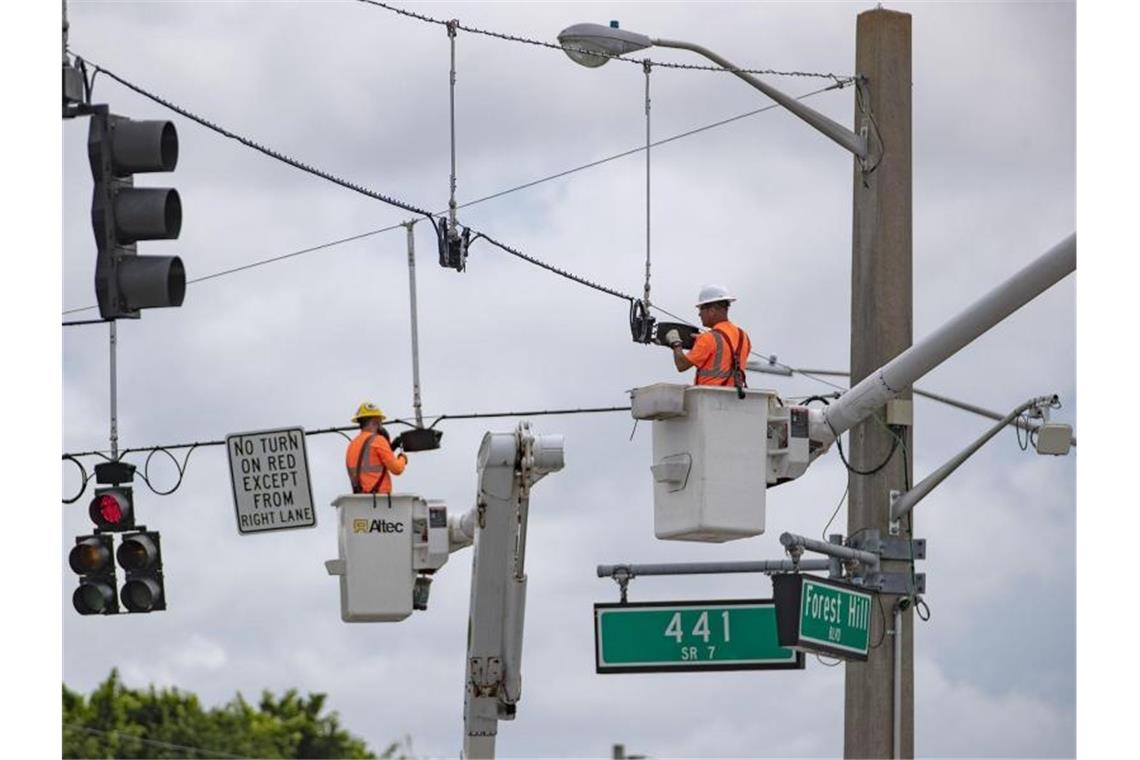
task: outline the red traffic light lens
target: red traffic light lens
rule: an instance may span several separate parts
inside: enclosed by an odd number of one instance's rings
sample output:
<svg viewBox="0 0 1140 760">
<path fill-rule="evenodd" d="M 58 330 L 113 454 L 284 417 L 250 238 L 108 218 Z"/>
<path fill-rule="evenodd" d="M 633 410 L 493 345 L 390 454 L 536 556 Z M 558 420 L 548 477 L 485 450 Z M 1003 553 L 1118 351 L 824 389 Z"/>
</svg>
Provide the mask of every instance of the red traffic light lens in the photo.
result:
<svg viewBox="0 0 1140 760">
<path fill-rule="evenodd" d="M 97 498 L 95 507 L 100 521 L 112 525 L 116 525 L 121 522 L 123 515 L 123 511 L 118 499 L 114 496 L 109 494 L 103 494 Z"/>
<path fill-rule="evenodd" d="M 115 487 L 97 490 L 89 506 L 89 516 L 96 527 L 102 530 L 115 532 L 129 530 L 134 527 L 134 518 L 131 491 L 130 487 L 119 486 Z"/>
</svg>

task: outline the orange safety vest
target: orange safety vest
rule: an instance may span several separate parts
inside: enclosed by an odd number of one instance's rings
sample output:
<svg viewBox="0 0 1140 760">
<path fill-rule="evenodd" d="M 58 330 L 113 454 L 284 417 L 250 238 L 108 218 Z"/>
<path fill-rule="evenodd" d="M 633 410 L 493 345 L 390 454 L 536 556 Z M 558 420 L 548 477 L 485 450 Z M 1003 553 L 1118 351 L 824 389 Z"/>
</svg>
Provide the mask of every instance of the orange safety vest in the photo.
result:
<svg viewBox="0 0 1140 760">
<path fill-rule="evenodd" d="M 392 487 L 390 472 L 397 474 L 404 472 L 405 462 L 394 455 L 386 435 L 361 431 L 348 446 L 346 453 L 346 468 L 354 493 L 373 493 L 390 494 Z"/>
<path fill-rule="evenodd" d="M 698 364 L 695 385 L 702 385 L 747 387 L 744 369 L 746 358 L 751 350 L 750 339 L 744 331 L 726 320 L 713 327 L 708 334 L 715 342 L 715 351 L 710 360 L 706 360 Z M 734 346 L 729 333 L 721 328 L 725 326 L 736 333 L 737 345 Z"/>
</svg>

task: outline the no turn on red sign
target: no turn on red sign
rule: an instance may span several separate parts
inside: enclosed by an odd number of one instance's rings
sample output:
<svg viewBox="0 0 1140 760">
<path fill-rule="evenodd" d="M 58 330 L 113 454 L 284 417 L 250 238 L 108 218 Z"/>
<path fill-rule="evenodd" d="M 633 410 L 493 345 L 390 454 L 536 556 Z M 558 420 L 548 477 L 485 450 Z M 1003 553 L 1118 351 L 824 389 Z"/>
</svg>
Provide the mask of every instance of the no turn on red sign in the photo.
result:
<svg viewBox="0 0 1140 760">
<path fill-rule="evenodd" d="M 225 438 L 239 534 L 246 534 L 316 526 L 316 520 L 308 469 L 304 429 L 292 428 L 232 434 Z"/>
</svg>

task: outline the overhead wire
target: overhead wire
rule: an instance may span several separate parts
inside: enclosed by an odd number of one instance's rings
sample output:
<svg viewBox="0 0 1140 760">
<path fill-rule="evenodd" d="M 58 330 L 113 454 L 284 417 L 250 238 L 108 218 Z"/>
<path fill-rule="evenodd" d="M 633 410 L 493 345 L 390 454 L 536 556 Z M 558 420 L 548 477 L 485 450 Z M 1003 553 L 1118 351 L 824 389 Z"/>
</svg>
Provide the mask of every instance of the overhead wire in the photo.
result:
<svg viewBox="0 0 1140 760">
<path fill-rule="evenodd" d="M 178 489 L 182 483 L 190 455 L 199 448 L 226 445 L 226 438 L 170 444 L 157 444 L 123 449 L 116 460 L 123 460 L 127 454 L 147 452 L 142 471 L 139 475 L 150 490 L 158 495 L 169 495 Z M 480 412 L 436 415 L 431 428 L 445 420 L 466 420 L 511 417 L 527 417 L 607 413 L 631 410 L 631 406 L 613 406 L 609 407 L 596 407 L 496 412 Z M 168 490 L 159 492 L 150 481 L 149 466 L 152 457 L 160 451 L 172 459 L 178 472 L 178 481 Z M 79 460 L 80 457 L 97 456 L 109 461 L 117 461 L 101 450 L 84 451 L 64 453 L 61 458 L 79 467 L 83 482 L 77 495 L 70 499 L 62 499 L 63 503 L 74 503 L 82 496 L 91 477 Z M 344 432 L 358 430 L 357 426 L 338 426 L 304 431 L 305 437 L 326 434 L 339 434 L 347 438 Z M 386 424 L 399 424 L 414 428 L 418 426 L 415 421 L 401 418 L 386 419 Z M 170 450 L 189 449 L 180 464 Z"/>
<path fill-rule="evenodd" d="M 207 128 L 277 160 L 296 168 L 368 197 L 415 214 L 433 218 L 431 212 L 349 181 L 318 168 L 311 166 L 280 152 L 237 134 L 179 106 L 126 80 L 89 59 L 84 59 L 98 72 L 102 72 L 129 89 Z"/>
<path fill-rule="evenodd" d="M 246 756 L 226 753 L 213 749 L 184 745 L 144 738 L 125 732 L 101 730 L 69 723 L 63 723 L 63 729 L 78 731 L 120 739 L 128 739 L 146 745 L 186 751 L 208 758 L 232 758 L 236 760 L 245 760 Z"/>
<path fill-rule="evenodd" d="M 772 104 L 689 130 L 650 143 L 646 146 L 640 146 L 543 177 L 457 205 L 456 209 L 462 209 L 602 165 L 659 146 L 778 108 L 779 104 Z M 397 229 L 404 223 L 398 223 L 389 226 L 261 260 L 187 280 L 188 285 L 208 280 L 328 248 Z M 851 83 L 847 80 L 808 92 L 795 98 L 801 100 L 835 89 L 841 89 Z M 64 315 L 95 309 L 94 305 L 63 310 Z M 447 213 L 447 208 L 433 212 L 437 215 Z M 84 324 L 89 322 L 76 322 L 63 325 Z M 533 263 L 539 263 L 532 258 L 526 258 Z"/>
<path fill-rule="evenodd" d="M 563 54 L 568 49 L 559 44 L 466 26 L 454 21 L 446 21 L 417 13 L 375 0 L 358 0 L 361 2 L 388 10 L 400 15 L 428 23 L 443 25 L 455 24 L 456 28 L 467 32 L 559 51 Z M 672 63 L 654 63 L 658 65 L 674 69 L 712 71 L 720 73 L 742 73 L 800 77 L 829 78 L 835 80 L 845 78 L 831 73 L 796 71 L 783 71 L 772 69 L 745 69 L 716 66 Z M 591 55 L 629 63 L 642 64 L 644 59 L 624 57 L 602 51 L 570 48 Z"/>
</svg>

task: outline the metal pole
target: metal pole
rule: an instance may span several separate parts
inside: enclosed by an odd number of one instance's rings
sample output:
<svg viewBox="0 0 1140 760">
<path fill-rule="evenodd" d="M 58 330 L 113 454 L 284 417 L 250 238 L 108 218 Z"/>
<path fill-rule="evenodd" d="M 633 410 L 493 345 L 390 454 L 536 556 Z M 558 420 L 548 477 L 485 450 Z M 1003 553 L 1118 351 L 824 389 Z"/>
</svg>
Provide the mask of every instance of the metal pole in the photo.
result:
<svg viewBox="0 0 1140 760">
<path fill-rule="evenodd" d="M 912 394 L 926 398 L 997 421 L 1003 419 L 1003 414 L 966 402 L 960 401 L 949 397 L 912 387 Z M 793 371 L 808 377 L 815 375 L 848 377 L 849 373 L 845 371 L 813 369 L 797 369 Z M 1034 431 L 1039 427 L 1038 423 L 1028 422 L 1016 418 L 1005 423 L 1026 431 Z M 755 363 L 750 361 L 745 369 L 766 372 L 773 374 L 792 374 L 793 370 L 789 367 L 785 373 L 751 366 Z M 1073 435 L 1070 439 L 1072 446 L 1077 446 L 1077 438 Z"/>
<path fill-rule="evenodd" d="M 873 572 L 879 565 L 880 559 L 878 555 L 873 553 L 786 532 L 780 536 L 780 543 L 786 547 L 797 546 L 812 551 L 841 559 L 854 560 L 860 562 Z"/>
<path fill-rule="evenodd" d="M 596 569 L 597 576 L 601 578 L 613 577 L 617 571 L 627 571 L 630 577 L 660 575 L 712 574 L 741 573 L 758 573 L 829 570 L 830 564 L 828 560 L 803 559 L 798 562 L 784 559 L 746 562 L 710 562 L 688 563 L 598 565 Z"/>
<path fill-rule="evenodd" d="M 880 159 L 872 172 L 856 164 L 853 173 L 853 203 L 851 329 L 851 382 L 862 380 L 912 344 L 911 15 L 878 8 L 860 13 L 857 19 L 855 75 L 860 78 L 856 85 L 855 131 L 867 134 Z M 890 647 L 871 649 L 867 662 L 849 661 L 845 667 L 845 711 L 844 756 L 860 758 L 886 758 L 892 754 L 894 720 L 893 699 L 894 663 Z M 868 527 L 888 535 L 890 490 L 905 490 L 904 458 L 898 455 L 875 475 L 849 475 L 848 536 Z M 868 470 L 881 463 L 890 451 L 893 437 L 877 420 L 862 418 L 863 422 L 850 428 L 850 465 L 857 470 Z M 900 755 L 913 757 L 913 682 L 912 639 L 907 630 L 913 622 L 912 608 L 902 614 Z M 906 561 L 881 561 L 881 572 L 902 572 L 910 568 Z M 914 461 L 912 430 L 903 432 L 908 469 Z M 883 634 L 878 616 L 872 616 L 872 640 Z M 910 399 L 908 387 L 897 395 Z M 885 400 L 875 405 L 880 414 Z M 907 530 L 899 538 L 912 538 Z"/>
<path fill-rule="evenodd" d="M 110 437 L 111 455 L 113 460 L 118 460 L 117 409 L 117 368 L 116 351 L 117 345 L 116 320 L 111 320 L 109 336 L 110 366 Z"/>
<path fill-rule="evenodd" d="M 902 351 L 884 355 L 882 362 L 863 371 L 851 389 L 822 411 L 820 429 L 831 431 L 833 439 L 866 418 L 875 410 L 968 344 L 1076 269 L 1076 237 L 1075 232 L 1026 266 L 916 344 Z M 902 295 L 889 289 L 879 295 L 891 301 L 898 301 Z M 873 328 L 866 315 L 862 315 L 860 325 L 865 329 Z M 906 294 L 910 294 L 908 256 Z M 892 274 L 892 270 L 880 263 L 883 274 Z M 864 272 L 866 283 L 873 282 L 869 272 Z M 869 270 L 872 265 L 864 263 L 863 270 Z M 878 223 L 872 218 L 867 224 Z"/>
<path fill-rule="evenodd" d="M 415 219 L 403 224 L 407 231 L 407 241 L 410 295 L 411 328 L 413 379 L 414 412 L 417 427 L 423 428 L 420 388 L 418 348 L 417 306 L 416 293 L 414 250 L 414 229 Z"/>
<path fill-rule="evenodd" d="M 451 164 L 449 210 L 450 230 L 455 231 L 457 222 L 456 212 L 457 208 L 455 196 L 456 189 L 455 146 L 455 104 L 454 97 L 456 80 L 455 59 L 455 41 L 458 24 L 458 19 L 453 19 L 447 22 L 447 30 L 450 42 L 450 59 L 451 63 L 450 74 L 450 120 Z"/>
<path fill-rule="evenodd" d="M 652 39 L 652 44 L 656 46 L 686 49 L 697 53 L 715 62 L 766 95 L 789 111 L 862 160 L 867 158 L 869 150 L 867 140 L 799 101 L 783 93 L 751 75 L 746 73 L 724 58 L 702 46 L 678 40 Z"/>
<path fill-rule="evenodd" d="M 893 644 L 892 648 L 894 657 L 893 697 L 893 757 L 897 760 L 901 757 L 902 702 L 901 695 L 902 673 L 902 637 L 901 626 L 902 614 L 901 607 L 896 603 L 893 612 Z"/>
<path fill-rule="evenodd" d="M 651 104 L 650 95 L 650 86 L 651 62 L 647 59 L 643 64 L 645 76 L 645 104 L 646 126 L 646 269 L 644 291 L 644 302 L 645 314 L 648 315 L 650 306 L 650 254 L 651 250 L 650 241 L 651 222 L 650 207 L 651 192 L 650 173 L 650 150 L 651 146 L 650 113 Z"/>
<path fill-rule="evenodd" d="M 1029 400 L 1019 406 L 965 449 L 945 463 L 915 486 L 895 500 L 890 506 L 890 517 L 892 521 L 897 521 L 911 512 L 918 502 L 922 499 L 987 442 L 1016 418 L 1029 408 L 1048 404 L 1056 400 L 1057 396 L 1043 396 Z"/>
</svg>

